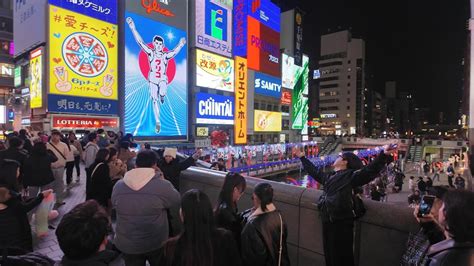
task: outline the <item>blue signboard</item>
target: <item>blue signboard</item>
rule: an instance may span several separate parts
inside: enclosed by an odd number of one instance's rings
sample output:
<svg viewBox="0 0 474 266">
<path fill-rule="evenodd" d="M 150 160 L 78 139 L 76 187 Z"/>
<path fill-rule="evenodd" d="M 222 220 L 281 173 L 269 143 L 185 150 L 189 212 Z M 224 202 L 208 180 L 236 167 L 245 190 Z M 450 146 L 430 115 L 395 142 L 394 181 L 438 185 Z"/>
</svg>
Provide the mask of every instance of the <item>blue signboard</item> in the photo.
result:
<svg viewBox="0 0 474 266">
<path fill-rule="evenodd" d="M 60 113 L 90 114 L 105 115 L 114 115 L 118 114 L 118 101 L 113 100 L 97 99 L 87 98 L 72 96 L 48 94 L 48 104 L 49 112 Z"/>
<path fill-rule="evenodd" d="M 233 33 L 234 37 L 233 46 L 234 55 L 243 57 L 247 57 L 247 31 L 248 27 L 247 16 L 254 18 L 264 25 L 278 33 L 280 32 L 280 8 L 274 4 L 269 0 L 234 0 L 233 21 Z"/>
<path fill-rule="evenodd" d="M 49 3 L 62 8 L 66 9 L 88 16 L 114 24 L 117 24 L 117 0 L 49 0 Z"/>
<path fill-rule="evenodd" d="M 196 93 L 196 124 L 210 124 L 233 125 L 234 123 L 234 97 L 203 93 Z"/>
<path fill-rule="evenodd" d="M 276 98 L 281 99 L 281 94 L 282 80 L 275 77 L 258 72 L 255 72 L 255 93 Z"/>
</svg>

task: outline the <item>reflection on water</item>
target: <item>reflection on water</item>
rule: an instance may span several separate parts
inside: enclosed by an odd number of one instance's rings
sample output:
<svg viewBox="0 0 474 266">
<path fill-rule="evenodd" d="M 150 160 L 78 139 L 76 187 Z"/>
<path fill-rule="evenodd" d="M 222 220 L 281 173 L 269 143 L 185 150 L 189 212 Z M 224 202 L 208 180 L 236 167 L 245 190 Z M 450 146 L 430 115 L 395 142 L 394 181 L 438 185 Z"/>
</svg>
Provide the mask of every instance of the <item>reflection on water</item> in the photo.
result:
<svg viewBox="0 0 474 266">
<path fill-rule="evenodd" d="M 297 172 L 296 173 L 282 174 L 277 175 L 269 177 L 266 178 L 266 179 L 278 182 L 280 182 L 297 186 L 306 188 L 310 188 L 319 189 L 319 185 L 318 182 L 304 172 L 301 173 Z"/>
</svg>

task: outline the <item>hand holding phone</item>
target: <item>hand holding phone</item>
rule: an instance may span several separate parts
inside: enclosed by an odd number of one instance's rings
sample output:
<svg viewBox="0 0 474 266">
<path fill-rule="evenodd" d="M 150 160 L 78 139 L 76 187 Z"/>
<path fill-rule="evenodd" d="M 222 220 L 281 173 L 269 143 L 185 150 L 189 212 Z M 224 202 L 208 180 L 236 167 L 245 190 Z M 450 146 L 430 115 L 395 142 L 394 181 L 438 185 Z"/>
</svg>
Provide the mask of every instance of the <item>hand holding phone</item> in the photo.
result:
<svg viewBox="0 0 474 266">
<path fill-rule="evenodd" d="M 417 216 L 419 217 L 423 217 L 430 214 L 432 208 L 434 203 L 435 197 L 435 196 L 434 196 L 427 195 L 423 196 L 418 209 L 418 213 Z"/>
</svg>

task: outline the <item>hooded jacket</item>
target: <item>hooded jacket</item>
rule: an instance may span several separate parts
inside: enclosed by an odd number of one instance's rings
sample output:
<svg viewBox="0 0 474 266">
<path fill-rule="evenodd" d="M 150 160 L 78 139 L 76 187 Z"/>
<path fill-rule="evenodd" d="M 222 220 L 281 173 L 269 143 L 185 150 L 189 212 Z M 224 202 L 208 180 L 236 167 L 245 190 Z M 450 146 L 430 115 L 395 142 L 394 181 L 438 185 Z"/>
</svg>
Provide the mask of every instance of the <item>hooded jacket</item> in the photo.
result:
<svg viewBox="0 0 474 266">
<path fill-rule="evenodd" d="M 99 252 L 91 257 L 80 260 L 74 260 L 68 259 L 65 255 L 62 259 L 58 266 L 79 266 L 83 265 L 92 266 L 105 266 L 110 265 L 116 261 L 119 255 L 117 252 L 110 250 L 106 250 Z"/>
<path fill-rule="evenodd" d="M 309 161 L 306 157 L 302 157 L 301 160 L 304 168 L 313 178 L 324 186 L 323 193 L 318 202 L 318 207 L 320 211 L 323 222 L 331 222 L 354 219 L 355 218 L 355 214 L 353 210 L 352 193 L 353 188 L 359 187 L 368 183 L 377 177 L 380 172 L 389 160 L 390 156 L 386 155 L 382 152 L 368 165 L 359 170 L 349 169 L 328 173 L 323 173 L 323 168 L 318 168 Z"/>
<path fill-rule="evenodd" d="M 165 180 L 161 177 L 161 173 L 156 174 L 154 168 L 136 168 L 126 173 L 124 178 L 116 183 L 113 189 L 112 196 L 112 204 L 117 213 L 116 232 L 114 243 L 119 250 L 128 254 L 141 254 L 156 250 L 167 240 L 169 234 L 168 221 L 166 209 L 178 206 L 180 202 L 180 194 L 169 181 Z"/>
</svg>

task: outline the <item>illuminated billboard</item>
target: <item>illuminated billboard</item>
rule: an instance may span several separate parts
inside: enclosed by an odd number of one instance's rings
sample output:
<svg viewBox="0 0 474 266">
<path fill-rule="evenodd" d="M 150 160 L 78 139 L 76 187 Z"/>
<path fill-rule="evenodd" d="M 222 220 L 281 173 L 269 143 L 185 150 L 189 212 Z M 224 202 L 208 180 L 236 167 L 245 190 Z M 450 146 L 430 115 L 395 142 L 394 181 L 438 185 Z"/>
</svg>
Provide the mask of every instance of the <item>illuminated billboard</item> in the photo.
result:
<svg viewBox="0 0 474 266">
<path fill-rule="evenodd" d="M 65 1 L 63 0 L 49 0 L 49 3 L 55 6 L 88 16 L 94 18 L 111 23 L 112 24 L 117 24 L 117 0 L 109 0 L 105 1 L 101 0 L 86 0 L 88 1 L 70 0 Z"/>
<path fill-rule="evenodd" d="M 140 137 L 156 137 L 160 139 L 186 139 L 188 130 L 188 101 L 187 78 L 187 62 L 186 31 L 168 25 L 130 12 L 125 12 L 125 66 L 125 110 L 124 121 L 125 131 Z"/>
<path fill-rule="evenodd" d="M 0 124 L 5 124 L 6 122 L 6 106 L 4 105 L 0 105 Z"/>
<path fill-rule="evenodd" d="M 30 72 L 30 108 L 32 109 L 37 108 L 41 108 L 43 105 L 42 101 L 43 97 L 42 98 L 43 90 L 43 79 L 42 81 L 43 73 L 43 48 L 38 48 L 30 53 L 30 68 L 29 66 Z"/>
<path fill-rule="evenodd" d="M 187 3 L 190 1 L 178 0 L 136 0 L 134 1 L 128 0 L 124 1 L 125 3 L 125 8 L 127 12 L 130 12 L 155 21 L 159 21 L 175 28 L 187 30 L 188 24 L 188 19 L 187 21 L 188 14 Z M 227 2 L 231 0 L 223 0 L 220 2 Z"/>
<path fill-rule="evenodd" d="M 234 125 L 234 101 L 233 97 L 205 93 L 196 93 L 196 124 L 211 124 L 230 125 Z"/>
<path fill-rule="evenodd" d="M 303 62 L 302 67 L 295 65 L 294 58 L 285 54 L 282 54 L 282 87 L 293 90 L 295 86 L 299 79 L 303 78 L 304 73 L 306 76 L 309 72 L 309 57 L 303 54 Z M 308 84 L 306 81 L 306 86 L 304 89 L 304 94 L 308 94 Z"/>
<path fill-rule="evenodd" d="M 283 92 L 282 90 L 281 104 L 286 105 L 291 105 L 292 95 L 290 91 L 288 91 L 284 90 Z"/>
<path fill-rule="evenodd" d="M 21 70 L 21 66 L 16 66 L 14 72 L 14 86 L 17 87 L 21 85 L 22 81 Z"/>
<path fill-rule="evenodd" d="M 105 117 L 83 116 L 59 115 L 52 115 L 52 127 L 55 128 L 62 129 L 66 128 L 71 129 L 92 129 L 109 128 L 113 128 L 115 129 L 119 127 L 119 117 Z"/>
<path fill-rule="evenodd" d="M 202 87 L 231 92 L 235 91 L 234 90 L 234 60 L 214 54 L 197 49 L 196 52 L 196 85 Z"/>
<path fill-rule="evenodd" d="M 298 70 L 295 79 L 295 84 L 293 88 L 292 99 L 292 129 L 306 129 L 307 125 L 309 105 L 308 104 L 308 98 L 304 96 L 308 93 L 308 80 L 309 76 L 308 65 L 309 61 L 305 55 L 303 61 L 303 67 Z"/>
<path fill-rule="evenodd" d="M 49 28 L 49 45 L 50 49 L 49 60 L 49 77 L 50 83 L 49 92 L 52 97 L 48 97 L 48 109 L 52 112 L 115 114 L 119 111 L 112 108 L 114 102 L 118 99 L 117 84 L 117 49 L 118 29 L 116 25 L 78 13 L 52 5 L 50 5 Z M 93 98 L 101 107 L 93 108 L 91 112 L 86 105 L 82 106 L 78 105 L 74 108 L 60 109 L 61 102 L 75 99 L 78 96 L 87 99 Z M 86 6 L 81 6 L 82 10 L 88 10 Z M 82 99 L 78 101 L 88 102 Z M 110 3 L 117 3 L 112 0 Z M 109 111 L 103 112 L 106 108 Z"/>
<path fill-rule="evenodd" d="M 236 88 L 235 97 L 235 125 L 234 129 L 235 135 L 235 144 L 247 144 L 247 122 L 248 112 L 247 108 L 248 102 L 248 78 L 247 59 L 240 57 L 235 57 L 235 68 L 236 66 L 235 75 Z"/>
<path fill-rule="evenodd" d="M 281 76 L 280 57 L 280 51 L 279 47 L 280 43 L 280 37 L 279 33 L 265 26 L 253 18 L 248 17 L 248 30 L 247 49 L 248 67 L 257 71 L 263 72 L 275 76 Z"/>
<path fill-rule="evenodd" d="M 282 114 L 278 112 L 274 112 L 258 110 L 254 110 L 254 131 L 257 132 L 280 132 L 282 129 Z"/>
<path fill-rule="evenodd" d="M 232 4 L 228 5 L 224 2 L 220 0 L 196 0 L 196 46 L 215 53 L 230 57 L 232 56 Z"/>
<path fill-rule="evenodd" d="M 262 94 L 260 95 L 268 96 L 280 99 L 282 91 L 281 90 L 281 79 L 276 78 L 272 76 L 264 74 L 259 72 L 255 72 L 255 80 L 254 85 L 256 94 Z"/>
<path fill-rule="evenodd" d="M 247 39 L 251 37 L 247 33 L 247 29 L 251 29 L 252 25 L 249 24 L 248 18 L 251 18 L 265 26 L 267 28 L 277 33 L 280 33 L 280 8 L 274 4 L 269 0 L 235 0 L 233 12 L 234 36 L 234 55 L 245 57 L 247 56 Z M 279 48 L 279 41 L 278 46 Z"/>
</svg>

